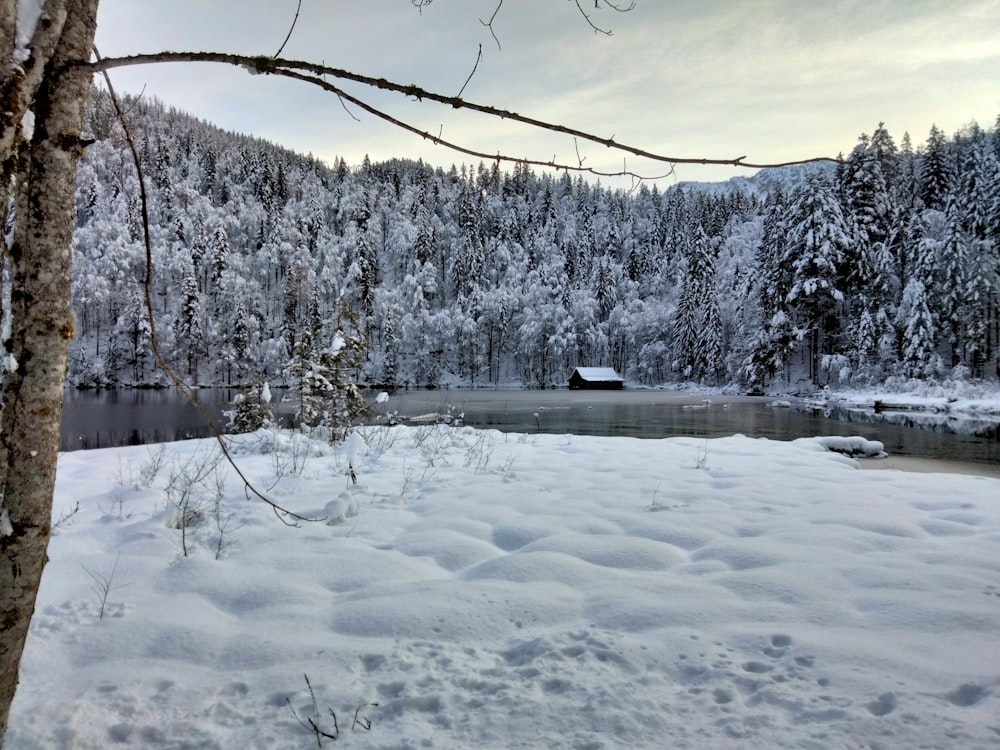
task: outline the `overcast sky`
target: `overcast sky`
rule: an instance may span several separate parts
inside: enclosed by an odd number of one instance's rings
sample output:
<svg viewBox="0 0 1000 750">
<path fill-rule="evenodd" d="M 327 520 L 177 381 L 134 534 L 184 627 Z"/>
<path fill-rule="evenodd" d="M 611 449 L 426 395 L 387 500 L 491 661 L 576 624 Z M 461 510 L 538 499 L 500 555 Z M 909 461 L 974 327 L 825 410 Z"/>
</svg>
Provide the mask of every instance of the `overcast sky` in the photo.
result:
<svg viewBox="0 0 1000 750">
<path fill-rule="evenodd" d="M 1000 1 L 984 0 L 637 0 L 632 12 L 596 11 L 593 22 L 614 31 L 611 37 L 595 34 L 570 0 L 504 0 L 494 24 L 501 50 L 483 24 L 497 7 L 497 0 L 436 0 L 420 13 L 409 0 L 303 0 L 296 29 L 281 56 L 319 62 L 456 96 L 472 70 L 481 45 L 483 58 L 462 96 L 677 157 L 734 158 L 765 162 L 838 155 L 883 120 L 898 143 L 906 130 L 918 146 L 934 123 L 949 135 L 972 120 L 991 128 L 1000 112 Z M 349 115 L 335 97 L 302 83 L 258 76 L 220 65 L 170 64 L 115 70 L 112 79 L 120 90 L 147 93 L 227 129 L 253 134 L 330 161 L 341 155 L 353 166 L 368 153 L 373 161 L 396 157 L 422 158 L 436 167 L 474 161 L 394 128 L 356 109 Z M 208 50 L 274 55 L 294 18 L 297 0 L 103 0 L 100 5 L 98 47 L 104 57 L 165 50 Z M 420 128 L 484 152 L 576 162 L 575 143 L 488 118 L 464 116 L 452 109 L 344 86 Z M 603 169 L 622 168 L 622 158 L 599 146 L 578 144 L 586 164 Z M 753 171 L 689 166 L 677 168 L 677 180 L 712 180 Z M 663 168 L 629 158 L 627 168 L 655 175 Z"/>
</svg>

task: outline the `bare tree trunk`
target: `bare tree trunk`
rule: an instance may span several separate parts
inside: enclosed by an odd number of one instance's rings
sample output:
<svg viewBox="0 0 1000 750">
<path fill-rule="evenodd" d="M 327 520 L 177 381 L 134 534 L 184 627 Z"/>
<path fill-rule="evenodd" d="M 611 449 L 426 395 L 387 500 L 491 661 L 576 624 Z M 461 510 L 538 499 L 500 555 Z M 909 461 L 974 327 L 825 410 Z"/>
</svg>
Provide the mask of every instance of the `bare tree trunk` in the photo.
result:
<svg viewBox="0 0 1000 750">
<path fill-rule="evenodd" d="M 18 133 L 18 124 L 20 120 L 17 103 L 20 89 L 23 84 L 23 68 L 16 63 L 14 56 L 16 37 L 16 0 L 0 0 L 0 54 L 4 55 L 0 62 L 3 66 L 0 76 L 0 102 L 4 111 L 3 119 L 0 123 L 0 195 L 6 200 L 8 193 L 8 187 L 14 166 L 14 151 L 13 146 Z M 0 242 L 2 242 L 2 232 L 0 232 Z"/>
<path fill-rule="evenodd" d="M 89 59 L 93 47 L 98 0 L 75 0 L 69 3 L 49 0 L 37 31 L 53 31 L 51 47 L 33 46 L 31 63 L 43 66 L 36 91 L 18 92 L 34 115 L 34 130 L 30 144 L 13 144 L 16 154 L 16 226 L 10 250 L 12 281 L 9 339 L 4 342 L 6 351 L 0 457 L 0 721 L 1 743 L 18 679 L 19 664 L 47 556 L 68 344 L 73 335 L 73 318 L 70 306 L 71 258 L 76 168 L 84 147 L 80 137 L 83 113 L 90 92 L 90 71 L 66 66 Z M 18 127 L 21 121 L 1 123 L 6 137 L 8 127 Z M 7 71 L 15 69 L 9 54 L 4 62 Z"/>
</svg>

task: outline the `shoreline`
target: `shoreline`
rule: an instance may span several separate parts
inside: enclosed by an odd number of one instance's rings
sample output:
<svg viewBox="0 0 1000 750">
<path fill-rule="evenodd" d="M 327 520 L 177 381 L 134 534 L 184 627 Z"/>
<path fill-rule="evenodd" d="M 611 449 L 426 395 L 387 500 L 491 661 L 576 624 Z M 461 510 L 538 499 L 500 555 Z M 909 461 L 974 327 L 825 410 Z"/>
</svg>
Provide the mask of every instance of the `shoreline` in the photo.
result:
<svg viewBox="0 0 1000 750">
<path fill-rule="evenodd" d="M 900 471 L 910 473 L 941 473 L 977 476 L 995 479 L 1000 479 L 1000 464 L 990 464 L 978 462 L 960 461 L 901 455 L 889 455 L 884 458 L 869 458 L 859 460 L 860 467 L 867 471 Z"/>
</svg>

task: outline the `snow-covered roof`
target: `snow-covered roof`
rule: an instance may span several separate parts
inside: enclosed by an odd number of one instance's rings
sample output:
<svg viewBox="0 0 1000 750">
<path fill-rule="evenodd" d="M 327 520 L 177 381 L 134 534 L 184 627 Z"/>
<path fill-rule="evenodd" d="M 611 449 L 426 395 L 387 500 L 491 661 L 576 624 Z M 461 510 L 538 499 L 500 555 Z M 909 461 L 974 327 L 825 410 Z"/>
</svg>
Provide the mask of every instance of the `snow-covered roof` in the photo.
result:
<svg viewBox="0 0 1000 750">
<path fill-rule="evenodd" d="M 579 374 L 581 378 L 587 381 L 621 381 L 622 379 L 613 368 L 605 367 L 576 367 L 575 372 Z"/>
</svg>

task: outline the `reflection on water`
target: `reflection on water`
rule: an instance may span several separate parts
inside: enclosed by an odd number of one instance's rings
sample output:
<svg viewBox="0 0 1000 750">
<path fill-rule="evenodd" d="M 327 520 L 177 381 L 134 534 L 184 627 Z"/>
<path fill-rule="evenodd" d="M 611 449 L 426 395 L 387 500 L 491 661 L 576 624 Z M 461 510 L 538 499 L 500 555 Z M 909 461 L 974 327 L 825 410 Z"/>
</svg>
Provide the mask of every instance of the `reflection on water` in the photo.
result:
<svg viewBox="0 0 1000 750">
<path fill-rule="evenodd" d="M 883 442 L 891 454 L 983 462 L 1000 462 L 1000 421 L 973 420 L 926 413 L 888 412 L 876 414 L 871 410 L 816 407 L 803 402 L 777 401 L 771 398 L 715 396 L 707 399 L 671 392 L 650 390 L 617 392 L 545 391 L 483 391 L 405 392 L 394 394 L 386 406 L 401 419 L 431 413 L 462 415 L 465 424 L 505 431 L 562 433 L 651 438 L 676 436 L 719 437 L 735 434 L 781 440 L 820 435 L 858 435 Z"/>
<path fill-rule="evenodd" d="M 386 403 L 377 405 L 382 420 L 393 414 L 399 420 L 431 414 L 451 415 L 468 425 L 511 432 L 540 432 L 652 438 L 684 435 L 709 438 L 736 434 L 780 440 L 819 435 L 858 435 L 883 442 L 890 454 L 979 462 L 1000 462 L 1000 422 L 924 412 L 885 412 L 843 407 L 822 407 L 767 398 L 717 396 L 707 399 L 665 391 L 409 391 L 393 393 Z M 64 408 L 62 449 L 96 448 L 203 437 L 211 434 L 200 415 L 173 390 L 123 390 L 119 391 L 68 391 Z M 207 389 L 196 392 L 201 406 L 220 424 L 226 421 L 222 414 L 235 392 L 228 389 Z"/>
<path fill-rule="evenodd" d="M 845 422 L 854 422 L 870 424 L 886 423 L 911 428 L 936 431 L 960 435 L 969 435 L 996 440 L 1000 439 L 1000 417 L 993 418 L 928 411 L 877 411 L 855 407 L 817 407 L 804 404 L 798 407 L 804 410 L 818 410 L 826 417 Z"/>
<path fill-rule="evenodd" d="M 840 425 L 842 432 L 849 430 L 884 443 L 889 454 L 923 457 L 947 460 L 1000 463 L 1000 420 L 922 411 L 881 411 L 852 407 L 819 407 L 803 404 L 795 407 L 804 412 L 817 414 L 831 425 Z"/>
<path fill-rule="evenodd" d="M 192 405 L 174 388 L 159 389 L 67 390 L 64 397 L 60 450 L 92 449 L 146 444 L 207 437 L 213 434 L 207 419 L 222 431 L 229 420 L 225 413 L 239 390 L 228 388 L 208 388 L 193 390 L 196 406 Z M 275 403 L 275 410 L 283 424 L 293 410 L 293 406 Z M 276 403 L 282 392 L 274 389 Z"/>
<path fill-rule="evenodd" d="M 67 390 L 64 399 L 61 444 L 61 450 L 91 449 L 162 442 L 209 436 L 211 432 L 199 410 L 193 407 L 173 389 L 121 389 L 117 390 L 87 391 Z M 217 424 L 226 422 L 221 413 L 234 393 L 228 389 L 208 389 L 195 392 L 195 397 L 201 409 Z"/>
</svg>

